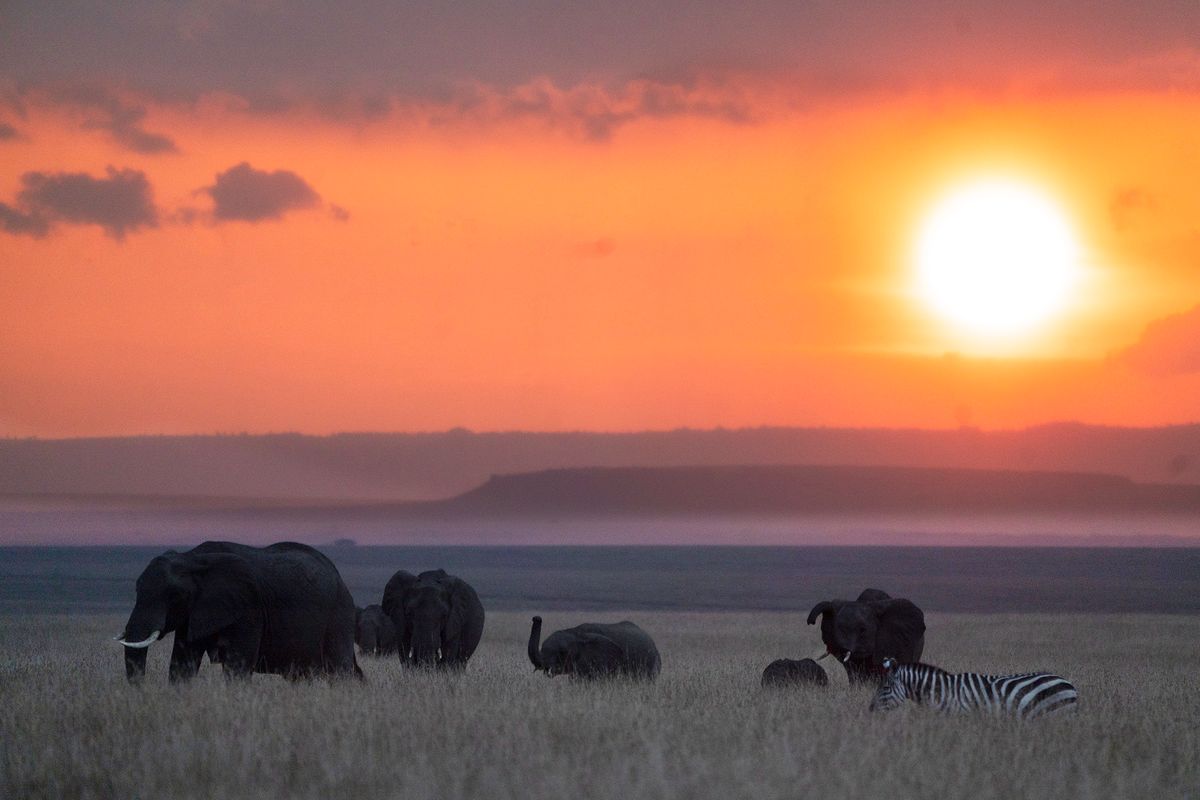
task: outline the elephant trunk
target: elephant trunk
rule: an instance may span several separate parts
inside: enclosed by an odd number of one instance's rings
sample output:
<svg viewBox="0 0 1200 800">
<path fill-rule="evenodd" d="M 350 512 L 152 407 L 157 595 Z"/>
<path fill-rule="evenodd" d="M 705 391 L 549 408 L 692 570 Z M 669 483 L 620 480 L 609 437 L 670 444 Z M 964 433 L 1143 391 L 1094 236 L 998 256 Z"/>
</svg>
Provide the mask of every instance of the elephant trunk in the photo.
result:
<svg viewBox="0 0 1200 800">
<path fill-rule="evenodd" d="M 124 660 L 127 679 L 131 684 L 138 684 L 144 679 L 148 648 L 135 648 L 126 646 L 124 649 Z"/>
<path fill-rule="evenodd" d="M 440 635 L 436 626 L 430 626 L 426 628 L 418 624 L 414 633 L 412 647 L 412 662 L 417 665 L 431 667 L 436 665 L 439 659 Z"/>
<path fill-rule="evenodd" d="M 544 666 L 540 656 L 540 636 L 542 624 L 542 619 L 539 615 L 532 618 L 532 623 L 528 646 L 528 654 L 529 658 L 536 670 L 543 670 Z"/>
<path fill-rule="evenodd" d="M 818 617 L 825 614 L 836 610 L 834 603 L 830 601 L 824 601 L 815 605 L 811 610 L 806 620 L 808 625 L 814 625 Z"/>
<path fill-rule="evenodd" d="M 135 606 L 122 633 L 114 639 L 128 648 L 143 649 L 148 647 L 167 632 L 167 609 L 164 605 L 139 602 Z"/>
</svg>

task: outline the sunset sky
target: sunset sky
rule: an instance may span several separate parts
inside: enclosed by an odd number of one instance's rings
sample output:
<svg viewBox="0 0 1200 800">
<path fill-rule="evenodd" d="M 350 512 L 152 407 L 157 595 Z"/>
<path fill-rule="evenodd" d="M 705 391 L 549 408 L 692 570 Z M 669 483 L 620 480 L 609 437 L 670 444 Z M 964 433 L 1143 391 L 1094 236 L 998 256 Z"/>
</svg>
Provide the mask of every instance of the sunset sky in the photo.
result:
<svg viewBox="0 0 1200 800">
<path fill-rule="evenodd" d="M 542 3 L 210 2 L 7 3 L 0 7 L 0 436 L 356 430 L 613 430 L 762 425 L 1017 427 L 1059 420 L 1138 426 L 1200 421 L 1200 5 L 1193 0 L 1071 2 L 1019 0 L 998 6 L 944 2 Z M 1001 334 L 982 334 L 937 312 L 917 286 L 917 240 L 939 201 L 980 180 L 1023 185 L 1057 210 L 1078 248 L 1070 291 L 1042 320 Z M 999 240 L 1020 240 L 1023 231 L 997 220 Z"/>
</svg>

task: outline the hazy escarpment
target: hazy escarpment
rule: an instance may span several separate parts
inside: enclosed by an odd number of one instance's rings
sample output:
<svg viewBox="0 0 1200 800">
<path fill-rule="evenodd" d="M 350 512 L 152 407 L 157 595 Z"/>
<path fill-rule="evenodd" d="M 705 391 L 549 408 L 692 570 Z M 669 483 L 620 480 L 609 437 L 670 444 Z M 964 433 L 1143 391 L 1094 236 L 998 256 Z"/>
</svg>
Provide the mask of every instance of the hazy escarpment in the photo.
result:
<svg viewBox="0 0 1200 800">
<path fill-rule="evenodd" d="M 495 476 L 474 490 L 429 508 L 451 513 L 716 514 L 788 514 L 904 511 L 918 513 L 1100 511 L 1176 513 L 1200 513 L 1200 486 L 1137 483 L 1121 476 L 1092 473 L 1036 472 L 989 470 L 838 466 L 737 466 L 731 467 L 625 468 L 563 469 Z"/>
<path fill-rule="evenodd" d="M 373 433 L 312 436 L 297 434 L 127 437 L 54 440 L 0 439 L 0 494 L 145 495 L 300 499 L 425 500 L 445 498 L 478 487 L 489 475 L 572 467 L 784 465 L 828 464 L 1017 470 L 1103 472 L 1145 482 L 1200 483 L 1200 425 L 1140 429 L 1058 424 L 1011 431 L 878 429 L 777 428 L 654 431 L 629 433 L 529 432 L 475 433 L 463 430 L 408 434 Z"/>
</svg>

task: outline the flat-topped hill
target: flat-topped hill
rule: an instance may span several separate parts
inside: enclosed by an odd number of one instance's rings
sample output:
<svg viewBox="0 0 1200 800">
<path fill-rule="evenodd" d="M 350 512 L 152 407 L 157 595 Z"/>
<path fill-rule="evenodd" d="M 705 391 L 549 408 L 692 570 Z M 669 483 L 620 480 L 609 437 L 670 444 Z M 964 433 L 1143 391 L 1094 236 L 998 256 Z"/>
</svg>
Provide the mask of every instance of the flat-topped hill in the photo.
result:
<svg viewBox="0 0 1200 800">
<path fill-rule="evenodd" d="M 559 469 L 494 476 L 477 488 L 446 501 L 412 506 L 437 514 L 788 514 L 904 511 L 925 513 L 985 511 L 1040 512 L 1120 511 L 1125 512 L 1200 513 L 1200 486 L 1137 483 L 1123 477 L 1096 473 L 838 466 L 754 466 L 735 466 L 595 468 Z"/>
</svg>

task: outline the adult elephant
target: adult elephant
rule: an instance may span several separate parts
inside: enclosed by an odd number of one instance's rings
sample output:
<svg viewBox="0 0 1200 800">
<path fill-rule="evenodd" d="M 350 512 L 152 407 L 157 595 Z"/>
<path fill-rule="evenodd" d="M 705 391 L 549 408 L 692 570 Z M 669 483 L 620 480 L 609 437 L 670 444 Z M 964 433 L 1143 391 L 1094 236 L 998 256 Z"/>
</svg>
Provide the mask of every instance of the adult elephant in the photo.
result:
<svg viewBox="0 0 1200 800">
<path fill-rule="evenodd" d="M 254 672 L 300 677 L 317 674 L 362 676 L 354 656 L 355 604 L 335 565 L 325 555 L 306 545 L 286 541 L 261 548 L 226 542 L 209 542 L 183 553 L 169 551 L 152 559 L 137 580 L 135 606 L 118 641 L 124 646 L 127 679 L 135 683 L 144 677 L 148 647 L 169 633 L 175 633 L 168 674 L 172 682 L 194 677 L 205 653 L 229 676 L 247 676 Z"/>
<path fill-rule="evenodd" d="M 384 612 L 381 605 L 375 604 L 358 610 L 356 617 L 355 642 L 365 654 L 376 656 L 392 655 L 397 652 L 398 644 L 396 630 L 392 621 Z"/>
<path fill-rule="evenodd" d="M 415 576 L 403 570 L 396 572 L 385 586 L 381 608 L 394 624 L 397 634 L 400 661 L 418 666 L 463 669 L 477 647 L 482 635 L 485 616 L 484 609 L 474 589 L 465 581 L 438 568 Z"/>
<path fill-rule="evenodd" d="M 586 623 L 567 629 L 556 631 L 539 644 L 543 619 L 537 615 L 533 619 L 528 646 L 528 655 L 536 670 L 544 670 L 548 676 L 563 674 L 588 679 L 621 676 L 652 680 L 658 675 L 661 665 L 660 657 L 653 639 L 634 623 L 627 621 L 610 624 Z"/>
<path fill-rule="evenodd" d="M 882 673 L 883 659 L 890 657 L 901 663 L 913 663 L 919 661 L 923 650 L 925 626 L 923 611 L 907 599 L 895 599 L 879 589 L 865 589 L 855 601 L 828 600 L 818 603 L 807 616 L 809 626 L 821 617 L 821 636 L 827 652 L 842 662 L 851 682 L 877 681 Z"/>
</svg>

